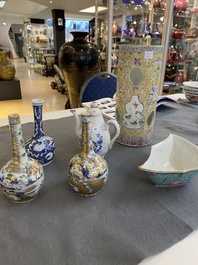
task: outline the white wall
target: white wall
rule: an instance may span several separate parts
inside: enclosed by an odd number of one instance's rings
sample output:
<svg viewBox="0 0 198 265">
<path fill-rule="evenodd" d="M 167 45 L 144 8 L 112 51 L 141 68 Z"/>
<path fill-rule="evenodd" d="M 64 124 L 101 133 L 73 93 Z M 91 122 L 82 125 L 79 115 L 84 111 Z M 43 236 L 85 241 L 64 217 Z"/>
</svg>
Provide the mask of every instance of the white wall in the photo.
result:
<svg viewBox="0 0 198 265">
<path fill-rule="evenodd" d="M 0 44 L 4 50 L 5 49 L 7 51 L 11 50 L 13 57 L 14 58 L 18 58 L 18 57 L 14 49 L 11 41 L 8 35 L 8 31 L 9 31 L 11 25 L 10 24 L 6 25 L 8 26 L 0 25 L 0 33 L 1 31 L 0 38 Z"/>
<path fill-rule="evenodd" d="M 22 24 L 12 24 L 11 26 L 13 33 L 21 33 L 21 35 L 24 27 L 24 25 Z"/>
</svg>

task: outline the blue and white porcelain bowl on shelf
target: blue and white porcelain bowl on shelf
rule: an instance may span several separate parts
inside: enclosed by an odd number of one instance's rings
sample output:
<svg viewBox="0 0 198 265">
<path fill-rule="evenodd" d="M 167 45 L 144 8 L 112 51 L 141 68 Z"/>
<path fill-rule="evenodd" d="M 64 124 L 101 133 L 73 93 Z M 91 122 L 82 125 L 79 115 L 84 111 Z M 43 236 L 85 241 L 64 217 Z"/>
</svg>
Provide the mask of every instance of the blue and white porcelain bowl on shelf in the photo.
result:
<svg viewBox="0 0 198 265">
<path fill-rule="evenodd" d="M 196 103 L 198 103 L 198 81 L 185 81 L 187 82 L 183 82 L 183 86 L 184 86 L 183 88 L 185 96 L 189 101 Z"/>
<path fill-rule="evenodd" d="M 177 186 L 184 185 L 190 181 L 194 177 L 198 176 L 198 147 L 186 139 L 176 135 L 170 134 L 166 139 L 152 146 L 151 147 L 151 151 L 148 159 L 143 165 L 139 166 L 139 169 L 145 172 L 146 175 L 156 187 L 173 187 Z"/>
</svg>

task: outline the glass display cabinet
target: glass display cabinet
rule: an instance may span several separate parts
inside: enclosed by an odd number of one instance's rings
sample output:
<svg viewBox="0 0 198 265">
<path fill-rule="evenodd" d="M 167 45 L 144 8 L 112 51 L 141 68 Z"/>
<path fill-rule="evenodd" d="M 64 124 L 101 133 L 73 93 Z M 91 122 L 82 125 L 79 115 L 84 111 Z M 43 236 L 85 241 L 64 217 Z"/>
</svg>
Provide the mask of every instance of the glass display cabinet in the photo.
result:
<svg viewBox="0 0 198 265">
<path fill-rule="evenodd" d="M 112 71 L 116 74 L 116 66 L 119 59 L 117 55 L 118 53 L 118 48 L 120 43 L 130 43 L 134 45 L 163 45 L 165 48 L 164 56 L 165 54 L 161 88 L 161 93 L 169 93 L 182 92 L 182 85 L 184 81 L 198 81 L 198 0 L 175 0 L 171 1 L 161 0 L 153 0 L 149 1 L 145 0 L 113 0 L 113 7 L 112 32 L 112 48 L 111 55 Z M 106 20 L 103 20 L 101 27 L 101 34 L 104 48 L 103 51 L 106 50 L 108 39 L 108 24 Z"/>
<path fill-rule="evenodd" d="M 24 40 L 24 45 L 23 49 L 25 58 L 29 69 L 33 69 L 42 74 L 42 68 L 44 60 L 43 61 L 43 56 L 44 52 L 47 52 L 52 53 L 53 51 L 53 32 L 52 27 L 49 26 L 44 24 L 33 24 L 25 23 L 24 26 L 23 36 Z"/>
<path fill-rule="evenodd" d="M 131 43 L 137 45 L 144 45 L 148 43 L 152 45 L 159 45 L 161 44 L 165 12 L 165 4 L 161 5 L 161 4 L 158 5 L 154 3 L 152 4 L 147 1 L 140 0 L 138 1 L 117 1 L 114 7 L 113 21 L 112 32 L 113 42 L 120 42 Z"/>
<path fill-rule="evenodd" d="M 47 47 L 49 48 L 35 48 L 34 51 L 34 59 L 35 57 L 34 64 L 34 71 L 41 74 L 41 75 L 45 75 L 45 71 L 44 66 L 45 62 L 44 55 L 49 54 L 47 55 L 52 54 L 54 54 L 54 49 Z"/>
<path fill-rule="evenodd" d="M 166 61 L 165 82 L 165 86 L 169 93 L 182 92 L 183 84 L 184 81 L 198 81 L 198 72 L 197 74 L 198 66 L 198 0 L 189 0 L 191 1 L 181 0 L 179 1 L 175 0 L 174 3 L 173 17 L 172 22 L 168 48 Z"/>
<path fill-rule="evenodd" d="M 118 45 L 124 43 L 129 43 L 133 45 L 163 45 L 163 36 L 165 39 L 165 34 L 164 25 L 167 13 L 166 12 L 166 1 L 154 1 L 136 0 L 132 1 L 126 0 L 113 0 L 113 21 L 111 30 L 112 32 L 112 50 L 111 54 L 112 68 L 112 72 L 116 73 L 117 63 L 119 59 L 117 55 L 118 53 Z M 101 24 L 101 32 L 102 42 L 104 47 L 102 52 L 105 52 L 107 46 L 108 38 L 108 23 L 105 19 Z"/>
</svg>

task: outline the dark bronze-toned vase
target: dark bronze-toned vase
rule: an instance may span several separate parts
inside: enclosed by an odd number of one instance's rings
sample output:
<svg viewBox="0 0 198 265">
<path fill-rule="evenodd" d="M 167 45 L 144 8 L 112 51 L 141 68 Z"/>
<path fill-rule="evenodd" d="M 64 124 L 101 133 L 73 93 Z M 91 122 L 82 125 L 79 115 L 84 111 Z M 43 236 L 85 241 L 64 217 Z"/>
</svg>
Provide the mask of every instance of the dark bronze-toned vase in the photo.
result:
<svg viewBox="0 0 198 265">
<path fill-rule="evenodd" d="M 77 108 L 78 106 L 79 96 L 80 90 L 85 81 L 100 70 L 100 53 L 98 47 L 94 44 L 85 40 L 85 38 L 88 33 L 79 31 L 75 31 L 70 33 L 75 37 L 73 41 L 63 44 L 59 52 L 59 66 L 64 76 L 67 86 L 68 90 L 69 104 L 67 104 L 66 108 Z"/>
</svg>

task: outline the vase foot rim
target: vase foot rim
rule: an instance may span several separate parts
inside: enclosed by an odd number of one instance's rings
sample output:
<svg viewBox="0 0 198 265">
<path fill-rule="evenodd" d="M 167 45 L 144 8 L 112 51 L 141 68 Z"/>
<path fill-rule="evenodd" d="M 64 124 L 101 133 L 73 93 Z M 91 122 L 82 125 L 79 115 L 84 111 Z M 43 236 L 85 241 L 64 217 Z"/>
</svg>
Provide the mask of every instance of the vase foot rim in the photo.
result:
<svg viewBox="0 0 198 265">
<path fill-rule="evenodd" d="M 41 163 L 39 163 L 43 166 L 46 166 L 50 164 L 53 160 L 52 160 L 48 162 L 43 164 Z"/>
<path fill-rule="evenodd" d="M 17 200 L 19 201 L 8 198 L 11 202 L 18 204 L 22 204 L 30 202 L 37 198 L 38 194 L 32 198 L 25 200 Z"/>
<path fill-rule="evenodd" d="M 121 142 L 117 140 L 116 141 L 116 142 L 125 146 L 134 147 L 143 147 L 147 146 L 151 144 L 151 141 L 143 145 L 132 145 Z"/>
<path fill-rule="evenodd" d="M 92 197 L 98 194 L 99 193 L 101 192 L 99 190 L 98 192 L 90 194 L 84 194 L 76 192 L 76 194 L 80 195 L 78 196 L 87 197 Z"/>
</svg>

